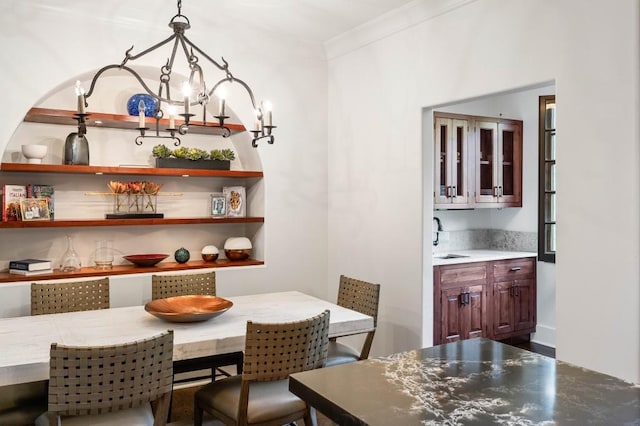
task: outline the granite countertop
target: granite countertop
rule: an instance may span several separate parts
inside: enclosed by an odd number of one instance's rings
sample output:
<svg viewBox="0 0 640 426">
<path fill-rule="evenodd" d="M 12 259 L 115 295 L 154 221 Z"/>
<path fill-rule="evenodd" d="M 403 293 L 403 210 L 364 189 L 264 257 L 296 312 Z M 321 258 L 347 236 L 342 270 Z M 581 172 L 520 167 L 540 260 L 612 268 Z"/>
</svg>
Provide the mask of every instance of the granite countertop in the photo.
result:
<svg viewBox="0 0 640 426">
<path fill-rule="evenodd" d="M 484 338 L 478 338 L 347 364 L 293 374 L 290 378 L 290 390 L 341 426 L 360 425 L 447 425 L 454 426 L 495 424 L 514 425 L 584 425 L 588 424 L 609 425 L 640 425 L 640 385 L 629 383 L 613 377 Z"/>
<path fill-rule="evenodd" d="M 433 266 L 456 264 L 488 261 L 512 259 L 518 258 L 537 257 L 537 253 L 530 252 L 507 251 L 484 249 L 478 250 L 455 250 L 443 252 L 442 253 L 438 252 L 433 254 Z M 438 256 L 451 255 L 449 254 L 460 255 L 463 257 L 447 258 L 443 258 Z"/>
</svg>

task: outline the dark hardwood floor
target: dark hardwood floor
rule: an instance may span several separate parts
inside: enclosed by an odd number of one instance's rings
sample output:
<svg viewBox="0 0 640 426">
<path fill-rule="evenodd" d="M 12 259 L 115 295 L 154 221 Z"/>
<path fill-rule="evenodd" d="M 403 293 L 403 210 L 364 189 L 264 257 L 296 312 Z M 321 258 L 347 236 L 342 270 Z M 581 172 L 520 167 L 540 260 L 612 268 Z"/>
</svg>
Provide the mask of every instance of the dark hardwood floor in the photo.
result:
<svg viewBox="0 0 640 426">
<path fill-rule="evenodd" d="M 523 339 L 508 339 L 500 342 L 507 344 L 523 349 L 543 355 L 555 359 L 555 348 L 543 345 Z"/>
</svg>

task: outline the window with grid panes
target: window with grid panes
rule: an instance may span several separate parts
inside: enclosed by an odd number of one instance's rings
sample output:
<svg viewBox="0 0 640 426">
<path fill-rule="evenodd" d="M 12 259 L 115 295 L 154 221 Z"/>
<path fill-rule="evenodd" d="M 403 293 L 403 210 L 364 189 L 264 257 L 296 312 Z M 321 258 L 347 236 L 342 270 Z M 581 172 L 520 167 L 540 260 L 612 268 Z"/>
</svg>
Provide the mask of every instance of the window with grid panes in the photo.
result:
<svg viewBox="0 0 640 426">
<path fill-rule="evenodd" d="M 539 218 L 538 235 L 538 260 L 548 262 L 555 263 L 556 245 L 556 202 L 557 198 L 556 189 L 556 110 L 555 95 L 539 96 L 539 197 L 538 214 Z"/>
</svg>

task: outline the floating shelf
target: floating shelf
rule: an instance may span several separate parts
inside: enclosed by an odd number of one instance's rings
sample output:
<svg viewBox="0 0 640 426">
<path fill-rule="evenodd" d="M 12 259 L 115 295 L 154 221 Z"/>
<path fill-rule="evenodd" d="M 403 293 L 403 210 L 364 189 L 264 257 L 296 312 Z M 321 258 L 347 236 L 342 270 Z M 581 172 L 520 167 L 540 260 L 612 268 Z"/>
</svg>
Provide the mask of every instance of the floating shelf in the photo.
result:
<svg viewBox="0 0 640 426">
<path fill-rule="evenodd" d="M 0 272 L 0 283 L 27 281 L 34 281 L 54 279 L 64 279 L 86 277 L 120 275 L 164 272 L 210 268 L 239 267 L 264 265 L 264 261 L 252 259 L 241 261 L 219 260 L 213 262 L 207 262 L 195 260 L 182 264 L 172 262 L 160 263 L 154 266 L 148 267 L 143 267 L 131 265 L 115 265 L 112 269 L 108 270 L 97 269 L 92 267 L 85 267 L 73 272 L 64 272 L 57 270 L 49 274 L 26 276 L 4 272 Z"/>
<path fill-rule="evenodd" d="M 260 178 L 264 176 L 262 171 L 222 170 L 184 169 L 161 168 L 102 166 L 70 165 L 48 164 L 9 163 L 0 163 L 0 171 L 5 172 L 48 173 L 81 174 L 114 175 L 139 175 L 162 176 L 184 176 L 207 177 L 250 178 Z"/>
<path fill-rule="evenodd" d="M 25 122 L 68 125 L 77 126 L 78 123 L 75 117 L 76 111 L 44 108 L 37 108 L 35 107 L 30 109 L 24 118 Z M 88 127 L 125 129 L 138 130 L 138 116 L 102 113 L 88 111 L 89 116 L 85 119 Z M 225 131 L 216 123 L 208 123 L 204 124 L 200 121 L 190 120 L 189 125 L 189 134 L 222 135 Z M 242 132 L 246 130 L 243 125 L 229 123 L 225 125 L 231 132 L 231 134 Z M 169 119 L 160 119 L 160 128 L 161 131 L 169 127 Z M 155 119 L 149 117 L 147 120 L 149 129 L 155 132 Z M 185 122 L 175 119 L 175 127 L 178 127 Z"/>
<path fill-rule="evenodd" d="M 46 228 L 71 227 L 121 226 L 161 225 L 184 225 L 207 224 L 226 224 L 249 223 L 264 223 L 264 217 L 225 217 L 215 218 L 206 217 L 202 218 L 154 218 L 132 219 L 87 219 L 65 220 L 43 221 L 20 221 L 0 222 L 0 229 L 23 228 Z"/>
</svg>

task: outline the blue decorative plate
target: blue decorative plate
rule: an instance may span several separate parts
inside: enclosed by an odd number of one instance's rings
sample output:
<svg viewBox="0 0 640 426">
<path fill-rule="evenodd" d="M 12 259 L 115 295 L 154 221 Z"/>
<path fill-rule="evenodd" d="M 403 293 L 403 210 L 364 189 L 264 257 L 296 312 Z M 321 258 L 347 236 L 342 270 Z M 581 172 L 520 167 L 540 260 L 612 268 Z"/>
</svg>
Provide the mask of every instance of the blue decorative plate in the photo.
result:
<svg viewBox="0 0 640 426">
<path fill-rule="evenodd" d="M 139 104 L 141 100 L 144 102 L 144 112 L 146 117 L 153 117 L 156 109 L 157 104 L 157 100 L 149 94 L 139 93 L 141 94 L 135 94 L 128 99 L 127 104 L 127 108 L 129 115 L 136 116 L 139 114 Z"/>
</svg>

